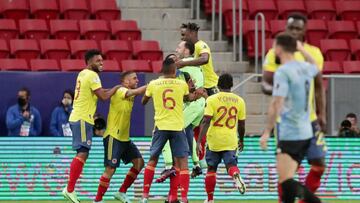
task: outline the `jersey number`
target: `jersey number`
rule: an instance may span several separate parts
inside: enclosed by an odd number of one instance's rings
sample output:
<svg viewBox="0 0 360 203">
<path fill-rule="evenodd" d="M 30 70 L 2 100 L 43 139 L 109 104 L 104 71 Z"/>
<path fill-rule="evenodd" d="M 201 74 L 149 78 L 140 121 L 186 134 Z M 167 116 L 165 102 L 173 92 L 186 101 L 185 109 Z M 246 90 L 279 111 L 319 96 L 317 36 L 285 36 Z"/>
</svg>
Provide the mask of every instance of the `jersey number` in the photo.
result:
<svg viewBox="0 0 360 203">
<path fill-rule="evenodd" d="M 77 81 L 77 84 L 75 90 L 76 88 L 76 93 L 75 100 L 77 100 L 79 96 L 80 92 L 81 82 L 79 81 Z"/>
<path fill-rule="evenodd" d="M 223 124 L 221 124 L 221 122 L 228 113 L 228 118 L 226 119 L 225 124 L 226 127 L 230 129 L 232 129 L 235 127 L 236 123 L 237 115 L 238 111 L 237 111 L 236 107 L 233 106 L 228 109 L 224 106 L 222 106 L 217 109 L 218 114 L 220 112 L 222 112 L 219 118 L 215 121 L 213 125 L 219 127 L 223 127 L 225 125 Z M 230 122 L 233 120 L 235 122 Z M 233 123 L 232 125 L 230 124 Z"/>
<path fill-rule="evenodd" d="M 172 110 L 175 108 L 176 104 L 175 100 L 171 97 L 170 96 L 166 96 L 167 93 L 170 93 L 174 91 L 171 89 L 165 89 L 163 92 L 162 96 L 163 106 L 165 109 Z"/>
<path fill-rule="evenodd" d="M 309 102 L 309 97 L 310 85 L 309 81 L 306 81 L 305 84 L 305 95 L 306 93 L 305 97 L 306 101 L 305 99 L 305 112 L 309 111 L 308 110 Z"/>
</svg>

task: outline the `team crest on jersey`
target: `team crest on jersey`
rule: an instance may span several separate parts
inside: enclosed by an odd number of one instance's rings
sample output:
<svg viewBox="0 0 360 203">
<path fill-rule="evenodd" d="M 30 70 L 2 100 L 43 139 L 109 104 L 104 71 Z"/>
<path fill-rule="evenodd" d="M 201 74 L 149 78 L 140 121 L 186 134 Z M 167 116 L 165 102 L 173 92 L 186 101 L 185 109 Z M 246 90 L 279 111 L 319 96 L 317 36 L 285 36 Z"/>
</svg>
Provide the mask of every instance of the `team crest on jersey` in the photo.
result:
<svg viewBox="0 0 360 203">
<path fill-rule="evenodd" d="M 117 159 L 112 159 L 112 163 L 115 164 L 117 163 Z"/>
<path fill-rule="evenodd" d="M 96 83 L 100 83 L 100 78 L 96 77 L 97 78 L 94 78 L 93 82 Z"/>
</svg>

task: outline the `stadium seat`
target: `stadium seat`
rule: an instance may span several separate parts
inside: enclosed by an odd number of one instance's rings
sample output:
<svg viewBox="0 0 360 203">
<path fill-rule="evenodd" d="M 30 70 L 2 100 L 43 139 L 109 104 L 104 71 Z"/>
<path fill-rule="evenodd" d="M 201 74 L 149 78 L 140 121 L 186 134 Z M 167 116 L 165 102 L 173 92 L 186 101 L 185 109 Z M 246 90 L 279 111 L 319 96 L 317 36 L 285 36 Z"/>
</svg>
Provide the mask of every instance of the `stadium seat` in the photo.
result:
<svg viewBox="0 0 360 203">
<path fill-rule="evenodd" d="M 137 25 L 137 22 L 133 20 L 114 20 L 116 21 L 111 21 L 110 23 L 112 35 L 115 36 L 116 39 L 123 40 L 141 40 L 141 32 Z"/>
<path fill-rule="evenodd" d="M 206 16 L 207 15 L 211 15 L 212 11 L 212 0 L 204 0 L 203 3 Z M 215 13 L 217 14 L 219 11 L 219 0 L 215 0 Z"/>
<path fill-rule="evenodd" d="M 31 70 L 34 71 L 60 71 L 60 69 L 57 61 L 53 59 L 32 59 L 30 62 Z"/>
<path fill-rule="evenodd" d="M 98 49 L 98 45 L 97 45 L 96 41 L 92 40 L 71 40 L 70 43 L 70 47 L 72 55 L 77 59 L 82 59 L 84 58 L 84 54 L 87 50 L 92 49 Z"/>
<path fill-rule="evenodd" d="M 19 26 L 20 34 L 24 36 L 27 39 L 34 39 L 38 40 L 41 39 L 45 39 L 49 37 L 50 33 L 47 26 L 46 21 L 41 19 L 21 19 L 23 20 L 19 20 Z"/>
<path fill-rule="evenodd" d="M 321 49 L 327 61 L 337 61 L 341 62 L 346 60 L 350 60 L 350 57 L 351 55 L 349 47 L 345 39 L 326 39 L 325 40 L 321 40 L 320 45 L 321 43 Z"/>
<path fill-rule="evenodd" d="M 251 0 L 251 4 L 250 2 L 248 6 L 249 10 L 249 17 L 252 19 L 254 19 L 256 15 L 256 14 L 260 12 L 264 14 L 266 20 L 272 20 L 277 18 L 278 14 L 278 13 L 277 9 L 273 0 Z"/>
<path fill-rule="evenodd" d="M 121 69 L 118 62 L 115 60 L 104 60 L 103 63 L 104 71 L 107 72 L 120 72 L 121 70 Z"/>
<path fill-rule="evenodd" d="M 81 35 L 82 35 L 87 39 L 92 40 L 96 40 L 98 41 L 108 39 L 110 38 L 110 31 L 107 22 L 104 20 L 80 20 L 79 22 Z"/>
<path fill-rule="evenodd" d="M 163 61 L 152 61 L 151 64 L 151 66 L 153 73 L 160 73 L 162 69 L 162 67 Z"/>
<path fill-rule="evenodd" d="M 90 15 L 90 11 L 87 4 L 86 0 L 59 0 L 59 4 L 60 10 L 66 20 L 67 19 L 80 20 L 89 18 Z"/>
<path fill-rule="evenodd" d="M 255 55 L 255 21 L 253 20 L 245 20 L 243 23 L 243 31 L 245 39 L 247 46 L 248 56 L 250 57 L 254 57 Z M 266 21 L 265 23 L 265 38 L 270 38 L 271 36 L 271 31 Z M 259 54 L 261 51 L 261 42 L 262 44 L 261 38 L 261 34 L 260 29 L 261 31 L 261 24 L 259 20 L 258 28 L 259 46 Z"/>
<path fill-rule="evenodd" d="M 41 40 L 40 43 L 41 52 L 45 58 L 50 59 L 55 59 L 58 61 L 60 61 L 60 59 L 65 59 L 70 57 L 70 50 L 68 44 L 66 40 L 61 40 L 52 39 L 48 40 Z"/>
<path fill-rule="evenodd" d="M 40 19 L 50 20 L 51 19 L 55 19 L 59 17 L 59 9 L 57 4 L 57 0 L 29 0 L 31 13 L 35 18 Z"/>
<path fill-rule="evenodd" d="M 222 6 L 223 17 L 223 21 L 225 24 L 226 35 L 228 36 L 232 36 L 233 23 L 232 12 L 232 8 L 233 1 L 231 0 L 224 0 Z M 247 1 L 242 1 L 242 7 L 243 15 L 243 19 L 247 19 L 248 15 L 248 8 L 246 2 Z M 235 8 L 236 8 L 236 20 L 235 25 L 236 23 L 236 27 L 238 30 L 239 22 L 239 0 L 237 0 Z"/>
<path fill-rule="evenodd" d="M 358 1 L 338 1 L 337 0 L 336 5 L 337 12 L 341 19 L 344 20 L 359 21 L 360 19 L 360 2 Z"/>
<path fill-rule="evenodd" d="M 310 19 L 329 20 L 336 20 L 336 14 L 337 16 L 336 10 L 333 3 L 331 1 L 317 0 L 312 0 L 308 1 L 305 1 L 306 7 L 309 14 Z"/>
<path fill-rule="evenodd" d="M 0 9 L 2 14 L 4 18 L 8 19 L 12 19 L 17 21 L 20 19 L 24 19 L 28 18 L 29 14 L 29 10 L 28 0 L 0 0 Z"/>
<path fill-rule="evenodd" d="M 344 72 L 340 62 L 334 61 L 325 61 L 324 64 L 323 74 L 342 74 Z"/>
<path fill-rule="evenodd" d="M 301 13 L 306 16 L 307 14 L 307 13 L 304 2 L 301 0 L 291 1 L 291 2 L 288 0 L 277 0 L 277 6 L 279 13 L 279 17 L 283 19 L 287 19 L 288 15 L 295 12 L 300 13 Z"/>
<path fill-rule="evenodd" d="M 132 51 L 129 46 L 128 42 L 124 40 L 105 40 L 101 41 L 101 49 L 103 54 L 106 55 L 107 59 L 116 60 L 117 60 L 120 65 L 122 60 L 131 59 L 132 55 Z"/>
<path fill-rule="evenodd" d="M 80 38 L 80 32 L 78 24 L 79 23 L 75 20 L 51 20 L 50 22 L 50 26 L 51 34 L 56 37 L 55 38 L 59 39 L 70 40 L 76 40 Z"/>
<path fill-rule="evenodd" d="M 0 58 L 8 58 L 10 54 L 10 52 L 7 41 L 3 39 L 0 39 Z"/>
<path fill-rule="evenodd" d="M 348 74 L 355 73 L 359 74 L 360 72 L 360 61 L 344 61 L 343 64 L 344 72 Z"/>
<path fill-rule="evenodd" d="M 11 71 L 28 71 L 30 70 L 28 65 L 25 59 L 0 59 L 0 70 Z"/>
<path fill-rule="evenodd" d="M 79 71 L 83 70 L 86 66 L 86 64 L 84 60 L 82 59 L 64 59 L 60 61 L 60 66 L 62 71 Z"/>
<path fill-rule="evenodd" d="M 352 55 L 354 56 L 356 60 L 360 60 L 360 39 L 354 39 L 350 41 L 350 47 Z"/>
<path fill-rule="evenodd" d="M 38 44 L 36 40 L 28 39 L 13 39 L 15 40 L 10 40 L 10 46 L 11 54 L 12 54 L 17 58 L 22 58 L 28 60 L 38 58 L 40 54 L 40 50 Z"/>
<path fill-rule="evenodd" d="M 152 41 L 148 40 L 150 41 L 133 41 L 132 44 L 133 52 L 137 59 L 144 60 L 152 60 L 150 61 L 162 60 L 163 54 L 163 53 L 160 49 L 159 43 L 156 41 Z"/>
<path fill-rule="evenodd" d="M 272 39 L 266 39 L 265 42 L 265 53 L 267 53 L 273 46 L 274 40 Z"/>
<path fill-rule="evenodd" d="M 19 33 L 17 28 L 16 25 L 15 21 L 12 19 L 0 19 L 0 39 L 4 39 L 8 40 L 17 38 Z"/>
<path fill-rule="evenodd" d="M 358 35 L 357 30 L 353 21 L 328 21 L 329 38 L 334 39 L 344 39 L 348 42 L 352 39 L 358 38 L 357 37 Z"/>
<path fill-rule="evenodd" d="M 121 13 L 117 5 L 115 0 L 91 0 L 90 3 L 91 11 L 94 16 L 95 14 L 96 19 L 111 20 L 115 20 L 120 19 L 121 15 Z"/>
<path fill-rule="evenodd" d="M 270 23 L 270 27 L 273 38 L 274 37 L 279 33 L 284 31 L 286 30 L 287 20 L 271 20 Z"/>
<path fill-rule="evenodd" d="M 124 60 L 121 62 L 122 64 L 121 66 L 123 71 L 128 71 L 145 72 L 152 72 L 152 70 L 148 62 L 149 61 L 143 60 Z"/>
<path fill-rule="evenodd" d="M 326 24 L 324 20 L 308 20 L 307 25 L 306 39 L 308 43 L 315 46 L 320 47 L 320 42 L 322 39 L 326 39 L 328 34 L 328 30 Z"/>
</svg>

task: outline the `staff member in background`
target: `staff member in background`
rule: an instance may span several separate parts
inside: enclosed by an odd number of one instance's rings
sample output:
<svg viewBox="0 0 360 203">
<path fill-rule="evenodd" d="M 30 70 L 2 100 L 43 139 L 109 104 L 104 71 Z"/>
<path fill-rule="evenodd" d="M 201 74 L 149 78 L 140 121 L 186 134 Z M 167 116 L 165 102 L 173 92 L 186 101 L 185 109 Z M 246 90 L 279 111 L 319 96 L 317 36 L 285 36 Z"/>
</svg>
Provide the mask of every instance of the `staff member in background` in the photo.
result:
<svg viewBox="0 0 360 203">
<path fill-rule="evenodd" d="M 36 136 L 40 135 L 42 127 L 42 122 L 41 117 L 39 111 L 34 107 L 29 104 L 30 98 L 30 90 L 24 87 L 19 90 L 17 96 L 18 100 L 18 104 L 11 106 L 8 110 L 6 116 L 6 124 L 8 131 L 8 136 Z"/>
<path fill-rule="evenodd" d="M 74 96 L 74 94 L 72 90 L 65 90 L 63 94 L 63 98 L 61 102 L 61 105 L 57 106 L 53 111 L 51 115 L 50 130 L 52 136 L 72 136 L 72 133 L 70 128 L 69 119 L 70 114 L 72 110 L 72 104 Z"/>
</svg>

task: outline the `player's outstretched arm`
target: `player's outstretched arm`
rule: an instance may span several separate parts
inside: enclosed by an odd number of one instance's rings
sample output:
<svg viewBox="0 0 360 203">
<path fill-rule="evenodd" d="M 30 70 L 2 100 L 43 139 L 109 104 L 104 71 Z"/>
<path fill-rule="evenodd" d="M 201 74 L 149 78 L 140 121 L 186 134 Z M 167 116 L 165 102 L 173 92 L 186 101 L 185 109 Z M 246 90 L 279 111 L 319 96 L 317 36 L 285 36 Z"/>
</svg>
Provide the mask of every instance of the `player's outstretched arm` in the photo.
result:
<svg viewBox="0 0 360 203">
<path fill-rule="evenodd" d="M 199 58 L 192 60 L 186 61 L 180 60 L 176 62 L 177 67 L 180 68 L 187 66 L 198 66 L 200 69 L 200 66 L 208 63 L 209 59 L 209 55 L 208 53 L 204 53 L 202 54 L 201 54 Z"/>
<path fill-rule="evenodd" d="M 237 131 L 238 129 L 239 142 L 238 149 L 240 152 L 243 151 L 244 145 L 245 128 L 245 120 L 238 120 L 238 127 Z"/>
<path fill-rule="evenodd" d="M 321 72 L 317 74 L 315 78 L 315 96 L 316 108 L 318 112 L 318 118 L 321 129 L 321 130 L 325 132 L 326 126 L 326 101 L 323 87 L 322 86 L 322 76 Z"/>
<path fill-rule="evenodd" d="M 117 85 L 115 86 L 109 90 L 109 89 L 100 88 L 94 91 L 95 95 L 100 99 L 104 101 L 104 100 L 108 100 L 112 95 L 114 95 L 117 90 L 122 86 L 119 85 Z"/>
<path fill-rule="evenodd" d="M 263 71 L 263 75 L 262 84 L 261 83 L 262 87 L 262 90 L 265 95 L 272 95 L 273 85 L 273 81 L 274 73 L 269 71 Z"/>
<path fill-rule="evenodd" d="M 204 118 L 200 126 L 200 133 L 197 141 L 197 145 L 196 149 L 198 154 L 202 151 L 201 146 L 201 141 L 207 132 L 209 128 L 211 120 L 212 117 L 208 116 L 204 116 Z"/>
<path fill-rule="evenodd" d="M 145 95 L 144 95 L 141 102 L 142 102 L 142 105 L 146 105 L 149 101 L 151 97 L 149 97 Z"/>
<path fill-rule="evenodd" d="M 141 95 L 145 93 L 146 89 L 147 86 L 145 85 L 143 86 L 135 89 L 131 89 L 127 90 L 125 97 L 129 97 L 134 96 Z"/>
<path fill-rule="evenodd" d="M 306 61 L 312 64 L 317 65 L 315 60 L 304 48 L 302 42 L 298 41 L 297 42 L 297 48 L 300 53 L 304 56 L 305 60 Z"/>
</svg>

